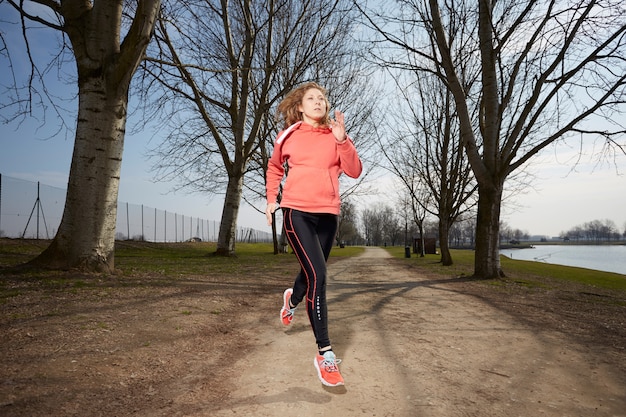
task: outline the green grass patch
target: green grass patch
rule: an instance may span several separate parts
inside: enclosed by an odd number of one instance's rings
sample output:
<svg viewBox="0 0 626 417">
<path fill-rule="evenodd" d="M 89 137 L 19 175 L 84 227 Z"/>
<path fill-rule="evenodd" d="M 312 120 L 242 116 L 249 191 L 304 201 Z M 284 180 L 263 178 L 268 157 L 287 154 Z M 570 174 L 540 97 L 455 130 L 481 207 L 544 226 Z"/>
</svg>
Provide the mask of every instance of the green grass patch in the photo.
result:
<svg viewBox="0 0 626 417">
<path fill-rule="evenodd" d="M 12 266 L 27 262 L 41 253 L 50 243 L 50 241 L 46 240 L 11 239 L 3 238 L 0 241 L 0 267 L 7 266 Z"/>
<path fill-rule="evenodd" d="M 265 268 L 272 268 L 285 261 L 288 257 L 273 254 L 273 245 L 269 243 L 237 243 L 235 249 L 235 256 L 227 257 L 215 255 L 216 243 L 206 242 L 172 243 L 151 243 L 145 242 L 137 243 L 117 242 L 115 254 L 116 267 L 124 274 L 150 273 L 174 277 L 182 275 L 200 275 L 206 273 L 209 269 L 212 273 L 239 274 L 251 270 L 261 271 Z"/>
<path fill-rule="evenodd" d="M 501 255 L 501 266 L 508 279 L 529 287 L 545 285 L 541 282 L 541 278 L 574 282 L 590 286 L 613 290 L 626 291 L 626 276 L 619 274 L 582 268 L 557 265 L 531 261 L 515 260 Z M 454 264 L 450 266 L 443 266 L 440 262 L 440 255 L 427 255 L 423 257 L 412 253 L 411 258 L 406 261 L 430 273 L 446 276 L 473 276 L 474 264 L 474 250 L 450 250 Z M 386 248 L 395 258 L 405 258 L 404 247 Z M 493 285 L 497 285 L 497 281 L 494 281 Z"/>
<path fill-rule="evenodd" d="M 527 277 L 530 279 L 535 276 L 544 277 L 560 280 L 575 282 L 586 285 L 614 290 L 626 291 L 626 276 L 615 273 L 582 268 L 557 265 L 539 262 L 516 260 L 501 256 L 501 265 L 506 274 L 512 277 Z"/>
<path fill-rule="evenodd" d="M 436 255 L 428 254 L 423 257 L 411 252 L 411 258 L 405 258 L 405 251 L 404 247 L 387 247 L 386 250 L 393 256 L 397 258 L 404 258 L 408 262 L 426 270 L 431 273 L 448 276 L 469 276 L 473 275 L 473 271 L 474 255 L 473 251 L 453 251 L 452 256 L 454 264 L 450 266 L 443 266 L 440 261 L 440 255 Z"/>
<path fill-rule="evenodd" d="M 172 243 L 150 243 L 146 242 L 136 243 L 118 242 L 115 253 L 116 267 L 126 274 L 145 273 L 156 273 L 170 276 L 204 274 L 209 268 L 212 273 L 237 274 L 243 274 L 249 271 L 261 272 L 265 269 L 274 270 L 282 264 L 294 266 L 298 263 L 293 253 L 274 255 L 272 243 L 237 243 L 235 247 L 235 256 L 227 257 L 215 255 L 216 243 L 206 242 Z M 330 258 L 356 256 L 365 250 L 361 247 L 347 247 L 341 248 L 337 246 L 332 249 Z"/>
<path fill-rule="evenodd" d="M 361 246 L 347 246 L 342 248 L 337 246 L 334 246 L 331 251 L 330 256 L 331 258 L 335 258 L 357 256 L 361 254 L 365 251 L 365 248 Z"/>
<path fill-rule="evenodd" d="M 235 256 L 227 257 L 215 255 L 216 243 L 204 242 L 160 243 L 131 241 L 117 241 L 115 248 L 116 285 L 123 286 L 167 285 L 170 281 L 198 275 L 243 276 L 266 273 L 277 278 L 293 277 L 299 269 L 298 263 L 293 253 L 274 255 L 272 243 L 236 243 Z M 51 271 L 35 269 L 27 269 L 13 274 L 22 282 L 21 287 L 30 281 L 30 288 L 47 289 L 76 292 L 106 286 L 104 275 L 82 274 L 76 271 Z M 49 245 L 51 241 L 38 240 L 0 239 L 0 267 L 10 267 L 19 265 L 36 257 Z M 330 258 L 339 258 L 358 255 L 364 251 L 362 247 L 336 247 L 331 250 Z M 7 282 L 0 280 L 0 302 L 20 294 L 14 289 L 9 291 Z"/>
<path fill-rule="evenodd" d="M 21 295 L 22 293 L 19 289 L 5 288 L 1 288 L 0 291 L 0 304 L 2 304 L 6 303 L 8 299 Z"/>
<path fill-rule="evenodd" d="M 97 328 L 104 330 L 109 330 L 109 327 L 107 323 L 103 322 L 99 322 L 96 324 Z"/>
</svg>

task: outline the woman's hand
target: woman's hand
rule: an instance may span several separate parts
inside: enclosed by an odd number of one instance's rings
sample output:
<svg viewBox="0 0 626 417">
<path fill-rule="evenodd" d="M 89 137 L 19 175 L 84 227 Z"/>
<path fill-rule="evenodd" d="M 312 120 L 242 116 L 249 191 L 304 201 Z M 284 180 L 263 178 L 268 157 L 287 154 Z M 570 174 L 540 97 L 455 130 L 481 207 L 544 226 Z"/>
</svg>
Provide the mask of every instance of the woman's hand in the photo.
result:
<svg viewBox="0 0 626 417">
<path fill-rule="evenodd" d="M 276 203 L 271 203 L 267 205 L 265 212 L 267 220 L 268 225 L 272 225 L 272 215 L 279 207 L 280 206 Z"/>
<path fill-rule="evenodd" d="M 330 121 L 330 125 L 332 132 L 336 139 L 337 143 L 344 143 L 347 139 L 344 120 L 344 115 L 340 110 L 335 110 L 334 115 L 335 119 Z"/>
</svg>

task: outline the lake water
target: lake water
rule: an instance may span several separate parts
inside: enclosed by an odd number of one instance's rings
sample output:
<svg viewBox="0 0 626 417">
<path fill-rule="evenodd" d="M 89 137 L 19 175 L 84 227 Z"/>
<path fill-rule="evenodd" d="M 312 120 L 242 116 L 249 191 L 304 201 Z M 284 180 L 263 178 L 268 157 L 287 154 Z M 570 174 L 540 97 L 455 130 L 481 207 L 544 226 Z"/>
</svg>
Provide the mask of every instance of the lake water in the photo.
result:
<svg viewBox="0 0 626 417">
<path fill-rule="evenodd" d="M 622 245 L 552 245 L 538 245 L 533 248 L 525 249 L 504 249 L 500 251 L 501 254 L 518 260 L 525 260 L 543 262 L 562 265 L 579 267 L 597 270 L 626 274 L 626 246 Z"/>
</svg>

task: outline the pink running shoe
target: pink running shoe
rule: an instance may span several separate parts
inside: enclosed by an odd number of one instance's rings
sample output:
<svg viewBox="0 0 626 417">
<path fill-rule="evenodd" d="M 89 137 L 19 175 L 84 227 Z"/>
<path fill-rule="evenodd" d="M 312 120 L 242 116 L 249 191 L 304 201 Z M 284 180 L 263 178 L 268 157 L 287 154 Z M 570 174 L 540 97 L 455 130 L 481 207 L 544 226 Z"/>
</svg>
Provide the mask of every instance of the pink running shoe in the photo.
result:
<svg viewBox="0 0 626 417">
<path fill-rule="evenodd" d="M 283 325 L 287 326 L 291 324 L 293 320 L 293 316 L 296 308 L 290 308 L 289 301 L 293 292 L 293 288 L 289 288 L 284 291 L 283 298 L 283 305 L 280 311 L 280 315 L 281 321 Z"/>
<path fill-rule="evenodd" d="M 334 387 L 337 386 L 344 385 L 344 380 L 339 371 L 337 364 L 341 362 L 331 350 L 322 355 L 317 354 L 314 360 L 314 364 L 318 373 L 318 376 L 323 385 Z"/>
</svg>

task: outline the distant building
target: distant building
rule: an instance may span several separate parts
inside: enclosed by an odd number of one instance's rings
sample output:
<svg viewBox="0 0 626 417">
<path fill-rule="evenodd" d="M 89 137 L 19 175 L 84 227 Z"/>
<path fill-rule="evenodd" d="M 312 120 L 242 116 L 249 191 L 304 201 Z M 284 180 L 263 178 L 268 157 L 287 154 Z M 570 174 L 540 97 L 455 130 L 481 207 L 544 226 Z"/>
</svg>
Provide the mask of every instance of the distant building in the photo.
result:
<svg viewBox="0 0 626 417">
<path fill-rule="evenodd" d="M 424 254 L 437 254 L 436 247 L 436 238 L 427 237 L 429 238 L 423 238 L 424 242 Z M 413 253 L 422 253 L 422 240 L 418 238 L 414 238 L 413 245 Z"/>
</svg>

